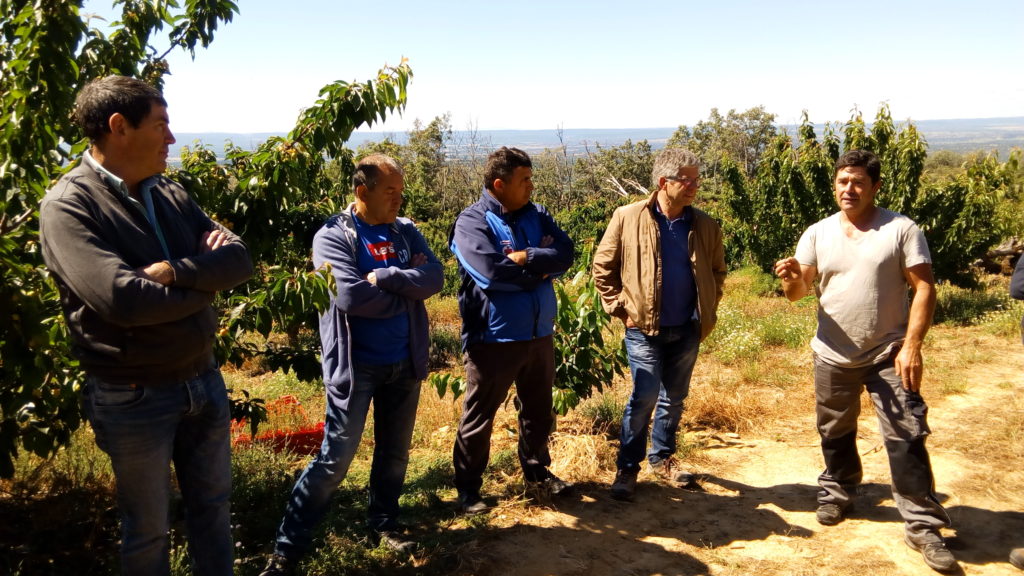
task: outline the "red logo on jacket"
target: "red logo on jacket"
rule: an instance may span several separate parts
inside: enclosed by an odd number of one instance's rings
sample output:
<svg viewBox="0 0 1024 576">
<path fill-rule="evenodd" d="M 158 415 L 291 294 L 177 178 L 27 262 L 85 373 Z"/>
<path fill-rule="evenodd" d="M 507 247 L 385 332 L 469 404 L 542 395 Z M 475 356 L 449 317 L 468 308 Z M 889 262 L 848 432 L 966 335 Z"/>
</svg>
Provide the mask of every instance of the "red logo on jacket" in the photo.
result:
<svg viewBox="0 0 1024 576">
<path fill-rule="evenodd" d="M 396 251 L 392 242 L 390 241 L 381 242 L 367 245 L 370 254 L 375 261 L 385 262 L 391 258 L 396 257 Z"/>
</svg>

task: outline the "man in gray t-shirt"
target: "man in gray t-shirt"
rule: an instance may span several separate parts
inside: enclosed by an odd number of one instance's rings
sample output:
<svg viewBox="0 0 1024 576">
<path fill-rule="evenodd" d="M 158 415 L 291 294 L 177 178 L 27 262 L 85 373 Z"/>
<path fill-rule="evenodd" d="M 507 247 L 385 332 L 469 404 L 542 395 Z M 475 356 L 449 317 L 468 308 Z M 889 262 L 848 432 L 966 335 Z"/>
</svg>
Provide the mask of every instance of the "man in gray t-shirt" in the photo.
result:
<svg viewBox="0 0 1024 576">
<path fill-rule="evenodd" d="M 856 489 L 862 478 L 862 466 L 855 442 L 862 390 L 867 389 L 875 407 L 889 459 L 894 499 L 905 522 L 905 542 L 913 549 L 921 552 L 927 565 L 943 573 L 958 570 L 957 562 L 946 546 L 939 530 L 950 525 L 948 516 L 934 495 L 934 480 L 925 442 L 929 429 L 926 421 L 927 407 L 920 393 L 923 369 L 922 345 L 935 309 L 935 291 L 930 256 L 924 235 L 912 220 L 874 204 L 880 185 L 881 161 L 871 152 L 851 149 L 838 159 L 835 177 L 835 199 L 841 211 L 811 226 L 800 238 L 795 256 L 778 261 L 774 268 L 790 301 L 799 300 L 814 290 L 819 299 L 818 330 L 812 342 L 815 370 L 816 417 L 826 468 L 819 478 L 817 520 L 824 525 L 836 525 L 852 510 Z M 908 301 L 908 287 L 914 291 Z"/>
</svg>

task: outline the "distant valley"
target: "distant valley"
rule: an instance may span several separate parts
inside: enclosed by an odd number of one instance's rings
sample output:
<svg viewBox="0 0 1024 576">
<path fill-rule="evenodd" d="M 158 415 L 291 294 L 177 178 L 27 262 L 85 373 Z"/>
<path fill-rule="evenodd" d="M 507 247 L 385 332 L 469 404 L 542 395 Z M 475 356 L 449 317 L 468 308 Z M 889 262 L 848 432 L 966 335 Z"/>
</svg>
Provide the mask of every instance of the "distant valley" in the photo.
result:
<svg viewBox="0 0 1024 576">
<path fill-rule="evenodd" d="M 490 149 L 504 145 L 519 147 L 531 153 L 565 146 L 569 155 L 580 155 L 599 146 L 604 147 L 618 146 L 629 140 L 635 142 L 646 140 L 656 149 L 663 147 L 677 127 L 664 128 L 531 130 L 480 130 L 475 132 L 453 131 L 450 153 L 454 155 L 486 154 Z M 961 153 L 975 151 L 998 152 L 1000 159 L 1005 159 L 1012 148 L 1024 148 L 1024 117 L 932 120 L 912 121 L 924 136 L 932 153 L 939 150 L 949 150 Z M 244 149 L 252 149 L 270 137 L 285 135 L 283 133 L 176 133 L 177 143 L 173 148 L 171 162 L 177 162 L 180 147 L 200 141 L 214 149 L 219 157 L 223 157 L 223 145 L 228 141 Z M 403 144 L 406 140 L 405 132 L 357 132 L 349 139 L 348 146 L 354 150 L 364 143 L 388 138 Z M 790 125 L 781 128 L 795 136 L 797 127 Z M 824 125 L 815 125 L 816 134 L 822 136 Z"/>
</svg>

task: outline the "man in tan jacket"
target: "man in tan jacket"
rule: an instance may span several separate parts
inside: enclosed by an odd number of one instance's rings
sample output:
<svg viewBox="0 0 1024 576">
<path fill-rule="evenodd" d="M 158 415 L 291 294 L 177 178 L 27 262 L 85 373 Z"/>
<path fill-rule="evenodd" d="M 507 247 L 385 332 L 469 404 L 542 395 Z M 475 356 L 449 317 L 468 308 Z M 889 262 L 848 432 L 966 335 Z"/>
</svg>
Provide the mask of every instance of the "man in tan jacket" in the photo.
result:
<svg viewBox="0 0 1024 576">
<path fill-rule="evenodd" d="M 651 178 L 657 189 L 649 198 L 616 209 L 595 255 L 593 273 L 605 310 L 625 323 L 625 339 L 634 387 L 623 415 L 616 477 L 611 490 L 614 499 L 632 500 L 637 477 L 645 452 L 652 471 L 663 480 L 682 485 L 693 482 L 693 476 L 678 467 L 673 458 L 676 448 L 676 435 L 700 343 L 714 327 L 726 273 L 721 227 L 704 212 L 692 206 L 699 186 L 699 162 L 693 152 L 672 148 L 662 150 L 656 158 Z M 654 416 L 650 451 L 646 450 L 652 412 Z"/>
</svg>

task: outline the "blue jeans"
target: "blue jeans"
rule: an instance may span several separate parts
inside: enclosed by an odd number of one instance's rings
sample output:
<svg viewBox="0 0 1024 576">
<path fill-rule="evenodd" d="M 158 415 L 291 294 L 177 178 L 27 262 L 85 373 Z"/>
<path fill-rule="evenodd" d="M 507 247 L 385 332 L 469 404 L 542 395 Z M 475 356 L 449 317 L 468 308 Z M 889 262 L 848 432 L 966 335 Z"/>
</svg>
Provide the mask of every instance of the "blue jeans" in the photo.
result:
<svg viewBox="0 0 1024 576">
<path fill-rule="evenodd" d="M 673 455 L 676 449 L 676 436 L 698 351 L 700 339 L 700 325 L 695 320 L 680 326 L 661 328 L 657 336 L 648 336 L 635 328 L 626 329 L 625 341 L 633 383 L 633 389 L 623 416 L 617 465 L 619 469 L 633 472 L 638 471 L 644 456 L 652 413 L 654 413 L 654 426 L 650 431 L 651 447 L 647 457 L 652 464 Z"/>
<path fill-rule="evenodd" d="M 313 530 L 326 513 L 333 493 L 346 475 L 359 445 L 371 401 L 374 405 L 374 450 L 370 474 L 368 524 L 375 532 L 394 530 L 398 527 L 399 499 L 404 483 L 421 384 L 415 377 L 411 362 L 406 360 L 392 365 L 370 365 L 355 363 L 353 368 L 354 380 L 349 390 L 339 391 L 328 389 L 324 439 L 318 454 L 309 464 L 294 486 L 278 531 L 275 552 L 290 559 L 299 559 L 311 545 Z M 347 403 L 337 400 L 347 395 Z"/>
<path fill-rule="evenodd" d="M 87 418 L 94 430 L 97 445 L 110 456 L 116 481 L 117 499 L 122 525 L 122 573 L 128 575 L 169 575 L 169 504 L 171 488 L 169 468 L 173 461 L 184 504 L 189 548 L 195 571 L 202 576 L 232 574 L 233 552 L 229 504 L 231 485 L 229 402 L 219 369 L 213 368 L 193 378 L 182 382 L 148 386 L 113 384 L 89 376 L 82 391 L 82 403 Z"/>
</svg>

